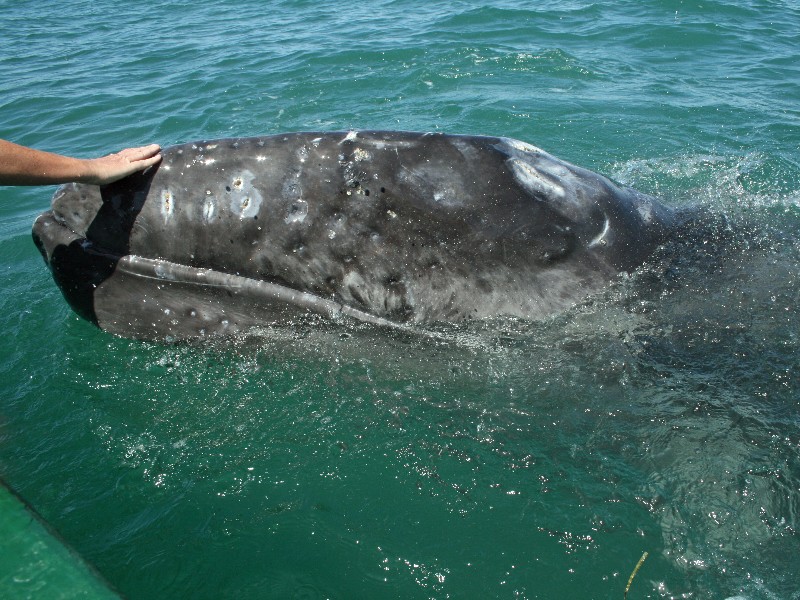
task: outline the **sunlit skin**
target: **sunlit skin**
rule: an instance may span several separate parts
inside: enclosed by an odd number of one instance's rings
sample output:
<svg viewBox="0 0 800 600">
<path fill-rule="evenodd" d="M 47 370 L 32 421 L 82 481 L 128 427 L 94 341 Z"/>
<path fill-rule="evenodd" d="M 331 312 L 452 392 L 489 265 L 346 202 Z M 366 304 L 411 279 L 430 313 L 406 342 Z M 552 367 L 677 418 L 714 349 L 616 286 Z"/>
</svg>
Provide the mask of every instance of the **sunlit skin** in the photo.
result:
<svg viewBox="0 0 800 600">
<path fill-rule="evenodd" d="M 81 159 L 33 149 L 0 139 L 0 185 L 47 185 L 74 182 L 98 185 L 108 184 L 158 163 L 161 159 L 160 146 L 156 144 L 133 148 L 128 148 L 103 157 L 91 159 Z"/>
</svg>

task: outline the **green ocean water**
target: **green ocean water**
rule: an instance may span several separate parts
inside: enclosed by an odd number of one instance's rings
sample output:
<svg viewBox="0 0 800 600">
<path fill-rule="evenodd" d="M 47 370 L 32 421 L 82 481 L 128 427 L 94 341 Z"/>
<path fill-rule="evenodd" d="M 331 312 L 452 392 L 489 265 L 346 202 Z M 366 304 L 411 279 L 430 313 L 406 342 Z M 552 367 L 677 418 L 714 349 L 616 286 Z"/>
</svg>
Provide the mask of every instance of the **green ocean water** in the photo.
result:
<svg viewBox="0 0 800 600">
<path fill-rule="evenodd" d="M 46 150 L 90 157 L 131 145 L 309 130 L 396 129 L 510 136 L 528 142 L 679 206 L 702 205 L 718 224 L 665 248 L 649 264 L 581 305 L 542 322 L 507 320 L 396 333 L 351 323 L 308 319 L 234 340 L 206 345 L 163 345 L 114 338 L 78 318 L 68 308 L 30 239 L 30 224 L 48 205 L 54 189 L 0 187 L 0 475 L 127 598 L 622 598 L 629 575 L 644 551 L 648 553 L 627 598 L 800 598 L 800 6 L 794 1 L 519 1 L 426 3 L 403 0 L 327 4 L 302 0 L 144 3 L 0 0 L 0 137 Z M 26 586 L 1 578 L 0 598 L 26 597 Z M 0 528 L 14 528 L 13 517 L 0 512 Z"/>
</svg>

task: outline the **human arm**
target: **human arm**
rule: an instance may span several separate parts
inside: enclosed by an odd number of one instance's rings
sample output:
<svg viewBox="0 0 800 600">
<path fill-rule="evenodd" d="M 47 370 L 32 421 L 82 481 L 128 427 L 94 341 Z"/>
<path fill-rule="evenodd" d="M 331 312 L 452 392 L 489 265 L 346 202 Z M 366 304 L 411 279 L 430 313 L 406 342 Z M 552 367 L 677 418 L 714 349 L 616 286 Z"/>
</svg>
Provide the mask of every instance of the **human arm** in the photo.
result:
<svg viewBox="0 0 800 600">
<path fill-rule="evenodd" d="M 156 144 L 141 147 L 124 149 L 119 152 L 95 159 L 79 159 L 37 150 L 0 139 L 0 185 L 44 185 L 76 182 L 103 185 L 112 182 L 157 163 L 161 160 L 160 147 Z"/>
</svg>

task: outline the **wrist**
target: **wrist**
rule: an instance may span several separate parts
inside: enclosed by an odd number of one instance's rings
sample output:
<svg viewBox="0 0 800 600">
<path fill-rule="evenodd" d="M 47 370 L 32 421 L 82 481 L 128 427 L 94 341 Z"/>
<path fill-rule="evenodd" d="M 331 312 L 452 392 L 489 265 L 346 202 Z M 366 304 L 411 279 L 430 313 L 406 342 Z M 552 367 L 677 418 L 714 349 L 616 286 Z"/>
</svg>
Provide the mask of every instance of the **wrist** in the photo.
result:
<svg viewBox="0 0 800 600">
<path fill-rule="evenodd" d="M 76 163 L 74 167 L 75 171 L 75 176 L 74 181 L 81 183 L 94 184 L 98 179 L 98 174 L 95 165 L 94 160 L 90 159 L 74 159 Z"/>
</svg>

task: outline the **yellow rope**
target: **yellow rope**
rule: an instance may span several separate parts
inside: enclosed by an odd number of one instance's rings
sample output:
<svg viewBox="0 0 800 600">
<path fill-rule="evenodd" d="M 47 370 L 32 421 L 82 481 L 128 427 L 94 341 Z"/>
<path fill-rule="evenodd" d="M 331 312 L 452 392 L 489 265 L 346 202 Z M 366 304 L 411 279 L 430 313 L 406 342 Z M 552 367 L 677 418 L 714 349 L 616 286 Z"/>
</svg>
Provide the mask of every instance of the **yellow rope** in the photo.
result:
<svg viewBox="0 0 800 600">
<path fill-rule="evenodd" d="M 627 598 L 628 592 L 630 588 L 635 576 L 642 565 L 648 556 L 648 552 L 646 550 L 639 560 L 629 578 L 625 589 L 624 596 L 624 600 L 628 599 Z"/>
</svg>

